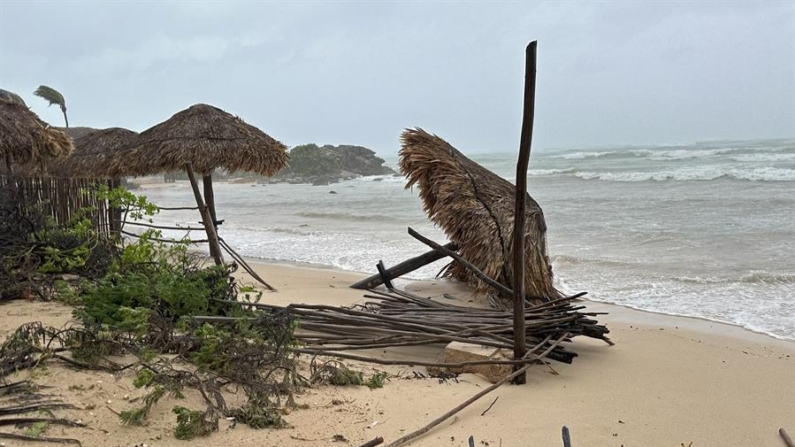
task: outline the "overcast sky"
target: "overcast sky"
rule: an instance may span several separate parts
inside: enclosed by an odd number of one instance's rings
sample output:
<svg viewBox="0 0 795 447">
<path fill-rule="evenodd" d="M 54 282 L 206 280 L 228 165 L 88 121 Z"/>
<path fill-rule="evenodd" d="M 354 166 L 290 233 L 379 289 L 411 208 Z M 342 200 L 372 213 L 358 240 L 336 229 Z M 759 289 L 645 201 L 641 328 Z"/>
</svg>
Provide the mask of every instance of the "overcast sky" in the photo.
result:
<svg viewBox="0 0 795 447">
<path fill-rule="evenodd" d="M 703 140 L 795 137 L 795 2 L 498 2 L 175 2 L 89 2 L 0 0 L 0 87 L 17 93 L 45 120 L 62 126 L 60 110 L 31 94 L 42 83 L 60 90 L 66 97 L 71 126 L 120 127 L 140 131 L 193 104 L 207 102 L 239 116 L 290 146 L 307 142 L 366 145 L 383 154 L 395 153 L 402 128 L 420 126 L 443 137 L 467 153 L 518 150 L 526 43 L 539 40 L 537 104 L 534 149 L 635 144 L 683 143 Z"/>
</svg>

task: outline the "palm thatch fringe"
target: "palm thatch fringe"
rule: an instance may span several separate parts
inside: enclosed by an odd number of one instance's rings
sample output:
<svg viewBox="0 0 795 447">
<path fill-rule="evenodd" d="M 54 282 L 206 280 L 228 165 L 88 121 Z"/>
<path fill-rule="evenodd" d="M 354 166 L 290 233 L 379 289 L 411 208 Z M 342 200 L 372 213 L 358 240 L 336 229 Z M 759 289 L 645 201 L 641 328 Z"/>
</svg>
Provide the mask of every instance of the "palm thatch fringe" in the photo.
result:
<svg viewBox="0 0 795 447">
<path fill-rule="evenodd" d="M 10 101 L 11 102 L 15 102 L 24 106 L 26 106 L 26 104 L 22 98 L 18 95 L 13 92 L 2 89 L 0 89 L 0 100 Z"/>
<path fill-rule="evenodd" d="M 73 141 L 63 132 L 50 126 L 38 118 L 38 116 L 23 105 L 16 102 L 0 99 L 0 157 L 10 168 L 10 164 L 39 163 L 49 157 L 55 157 L 67 155 L 73 151 Z"/>
<path fill-rule="evenodd" d="M 120 153 L 113 161 L 110 172 L 115 176 L 138 176 L 183 170 L 186 163 L 191 163 L 196 173 L 209 176 L 215 169 L 221 168 L 230 172 L 241 171 L 253 172 L 268 176 L 275 174 L 286 166 L 288 161 L 286 146 L 243 120 L 220 109 L 206 104 L 197 104 L 176 114 L 169 119 L 142 132 L 133 147 Z"/>
<path fill-rule="evenodd" d="M 14 170 L 16 175 L 27 177 L 74 178 L 87 178 L 98 179 L 113 178 L 110 171 L 110 167 L 115 157 L 119 156 L 133 144 L 138 133 L 122 128 L 95 129 L 85 128 L 75 128 L 64 131 L 75 139 L 74 143 L 75 149 L 69 156 L 48 160 L 44 165 L 38 164 L 27 164 Z M 85 133 L 84 129 L 91 129 Z"/>
<path fill-rule="evenodd" d="M 399 153 L 399 166 L 402 174 L 407 177 L 406 189 L 418 185 L 425 210 L 431 220 L 443 229 L 451 241 L 459 246 L 459 254 L 489 276 L 508 288 L 512 287 L 512 251 L 515 189 L 514 185 L 469 159 L 440 137 L 417 128 L 404 131 L 401 136 L 402 147 Z M 561 298 L 562 294 L 553 286 L 553 276 L 546 246 L 546 226 L 542 210 L 536 201 L 527 195 L 525 233 L 525 293 L 536 302 Z M 443 274 L 471 284 L 479 295 L 490 293 L 493 289 L 455 261 L 445 267 Z M 508 309 L 512 306 L 509 298 L 498 302 Z"/>
</svg>

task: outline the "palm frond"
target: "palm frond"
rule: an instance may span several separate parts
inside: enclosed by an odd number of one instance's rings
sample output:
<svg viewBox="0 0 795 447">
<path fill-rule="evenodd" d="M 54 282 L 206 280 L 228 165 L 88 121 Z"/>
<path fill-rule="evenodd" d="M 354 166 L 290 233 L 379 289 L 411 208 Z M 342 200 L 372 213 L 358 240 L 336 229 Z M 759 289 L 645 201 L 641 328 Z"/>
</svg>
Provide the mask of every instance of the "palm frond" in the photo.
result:
<svg viewBox="0 0 795 447">
<path fill-rule="evenodd" d="M 48 101 L 50 105 L 56 104 L 60 106 L 61 110 L 65 112 L 66 110 L 66 106 L 65 99 L 61 93 L 54 89 L 44 85 L 40 85 L 34 92 L 34 94 Z"/>
<path fill-rule="evenodd" d="M 59 105 L 64 117 L 67 129 L 69 127 L 67 114 L 66 113 L 66 106 L 65 99 L 61 93 L 54 89 L 45 85 L 41 85 L 34 92 L 35 95 L 39 96 L 48 101 L 50 106 L 54 104 Z"/>
</svg>

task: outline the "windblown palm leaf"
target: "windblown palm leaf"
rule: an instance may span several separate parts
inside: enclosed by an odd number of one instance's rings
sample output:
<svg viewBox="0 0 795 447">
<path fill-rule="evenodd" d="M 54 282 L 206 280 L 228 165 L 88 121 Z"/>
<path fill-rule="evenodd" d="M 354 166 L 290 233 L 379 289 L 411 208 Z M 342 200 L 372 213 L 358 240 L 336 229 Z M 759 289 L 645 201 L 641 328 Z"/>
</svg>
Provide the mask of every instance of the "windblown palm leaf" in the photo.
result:
<svg viewBox="0 0 795 447">
<path fill-rule="evenodd" d="M 59 105 L 64 117 L 67 129 L 69 127 L 68 122 L 66 111 L 66 106 L 65 99 L 61 93 L 54 89 L 44 85 L 40 85 L 34 92 L 34 94 L 48 101 L 50 106 L 54 104 Z"/>
</svg>

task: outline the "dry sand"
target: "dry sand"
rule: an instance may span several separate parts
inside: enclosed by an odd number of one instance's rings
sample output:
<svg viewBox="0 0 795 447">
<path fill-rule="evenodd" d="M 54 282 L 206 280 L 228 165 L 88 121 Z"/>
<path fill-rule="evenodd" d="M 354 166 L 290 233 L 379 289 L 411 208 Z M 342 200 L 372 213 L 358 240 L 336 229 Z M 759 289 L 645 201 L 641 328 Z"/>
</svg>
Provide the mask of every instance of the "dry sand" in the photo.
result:
<svg viewBox="0 0 795 447">
<path fill-rule="evenodd" d="M 570 426 L 574 446 L 688 446 L 784 446 L 777 432 L 780 426 L 795 434 L 795 343 L 782 341 L 731 326 L 706 321 L 647 313 L 598 303 L 585 302 L 590 310 L 611 312 L 599 318 L 609 326 L 616 347 L 592 340 L 577 339 L 571 348 L 580 354 L 572 365 L 552 364 L 558 375 L 543 366 L 531 369 L 526 386 L 502 386 L 410 445 L 415 446 L 465 446 L 468 436 L 473 435 L 478 446 L 528 447 L 561 446 L 561 425 Z M 169 412 L 174 405 L 202 408 L 200 398 L 190 393 L 186 402 L 167 398 L 156 406 L 147 427 L 133 428 L 121 426 L 114 412 L 132 407 L 122 396 L 138 397 L 145 393 L 131 386 L 131 376 L 69 370 L 57 365 L 16 375 L 13 380 L 32 376 L 38 383 L 53 386 L 62 399 L 88 409 L 62 412 L 65 416 L 90 423 L 91 430 L 51 428 L 46 435 L 76 437 L 86 446 L 296 446 L 312 447 L 347 444 L 330 442 L 333 435 L 343 435 L 353 447 L 380 435 L 388 442 L 417 429 L 490 384 L 470 373 L 459 376 L 459 381 L 415 380 L 412 373 L 424 368 L 393 367 L 385 368 L 354 364 L 368 374 L 378 368 L 396 375 L 382 389 L 321 387 L 309 389 L 296 400 L 311 407 L 285 416 L 292 429 L 254 431 L 242 425 L 230 430 L 224 420 L 219 433 L 192 442 L 173 439 L 174 415 Z M 362 292 L 346 287 L 363 275 L 335 270 L 279 265 L 258 264 L 254 268 L 280 291 L 266 294 L 262 299 L 275 304 L 298 302 L 349 305 L 363 300 Z M 71 309 L 58 304 L 16 301 L 0 306 L 0 335 L 4 336 L 24 322 L 40 320 L 58 327 L 68 322 Z M 438 280 L 406 284 L 407 289 L 426 296 L 439 296 L 445 290 L 467 301 L 465 288 Z M 433 360 L 442 348 L 428 348 L 418 352 Z M 20 445 L 35 447 L 39 444 L 5 440 L 5 446 Z M 497 398 L 496 404 L 484 415 L 480 414 Z"/>
</svg>

